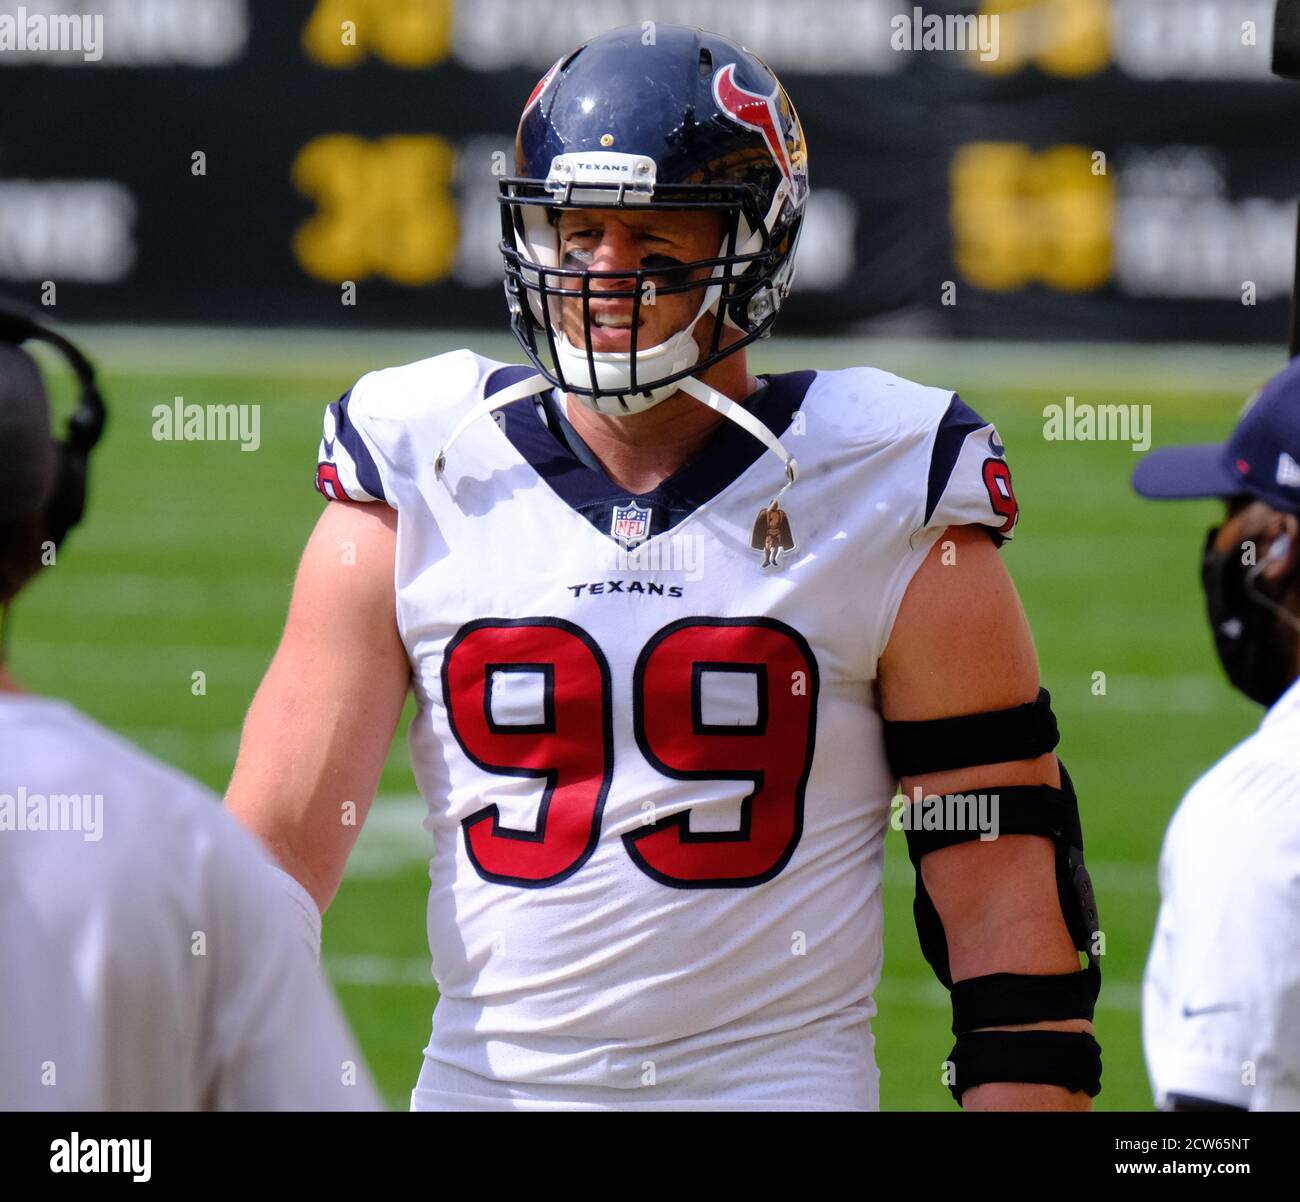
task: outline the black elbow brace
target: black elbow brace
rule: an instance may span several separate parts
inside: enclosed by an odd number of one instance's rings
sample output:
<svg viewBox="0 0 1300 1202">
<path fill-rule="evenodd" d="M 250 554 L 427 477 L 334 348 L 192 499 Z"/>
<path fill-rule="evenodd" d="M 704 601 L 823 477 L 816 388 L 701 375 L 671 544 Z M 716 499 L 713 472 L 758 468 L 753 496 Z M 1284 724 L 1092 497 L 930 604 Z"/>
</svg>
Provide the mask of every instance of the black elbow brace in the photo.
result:
<svg viewBox="0 0 1300 1202">
<path fill-rule="evenodd" d="M 1088 968 L 1072 973 L 1049 975 L 998 973 L 952 983 L 946 938 L 940 917 L 924 885 L 920 862 L 927 853 L 981 837 L 980 829 L 906 829 L 909 856 L 915 871 L 914 915 L 923 954 L 952 997 L 954 1036 L 950 1088 L 959 1105 L 963 1090 L 993 1081 L 1055 1084 L 1093 1096 L 1100 1092 L 1100 1047 L 1090 1034 L 1053 1031 L 991 1031 L 983 1028 L 1092 1017 L 1101 982 L 1096 898 L 1083 858 L 1083 841 L 1076 795 L 1063 764 L 1060 789 L 1043 785 L 997 787 L 998 834 L 1030 834 L 1053 839 L 1061 911 L 1076 949 L 1087 954 Z M 885 722 L 885 751 L 896 777 L 909 776 L 1038 757 L 1055 749 L 1060 737 L 1046 689 L 1035 702 L 1005 710 L 920 722 Z"/>
</svg>

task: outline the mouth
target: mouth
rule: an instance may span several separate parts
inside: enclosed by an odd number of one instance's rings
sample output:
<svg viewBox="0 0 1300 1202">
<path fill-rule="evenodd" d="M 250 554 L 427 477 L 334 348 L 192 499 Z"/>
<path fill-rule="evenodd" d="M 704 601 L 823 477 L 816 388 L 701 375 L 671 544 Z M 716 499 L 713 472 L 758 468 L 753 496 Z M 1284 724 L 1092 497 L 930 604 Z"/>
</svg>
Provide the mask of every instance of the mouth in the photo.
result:
<svg viewBox="0 0 1300 1202">
<path fill-rule="evenodd" d="M 591 316 L 590 338 L 592 351 L 627 352 L 632 349 L 633 335 L 633 324 L 630 312 L 594 311 Z M 646 324 L 645 319 L 641 318 L 637 323 L 638 345 L 644 346 L 644 340 L 639 336 Z"/>
<path fill-rule="evenodd" d="M 607 328 L 616 328 L 630 329 L 632 325 L 632 319 L 630 315 L 623 315 L 595 313 L 592 317 L 592 325 Z M 637 324 L 644 324 L 643 320 Z"/>
</svg>

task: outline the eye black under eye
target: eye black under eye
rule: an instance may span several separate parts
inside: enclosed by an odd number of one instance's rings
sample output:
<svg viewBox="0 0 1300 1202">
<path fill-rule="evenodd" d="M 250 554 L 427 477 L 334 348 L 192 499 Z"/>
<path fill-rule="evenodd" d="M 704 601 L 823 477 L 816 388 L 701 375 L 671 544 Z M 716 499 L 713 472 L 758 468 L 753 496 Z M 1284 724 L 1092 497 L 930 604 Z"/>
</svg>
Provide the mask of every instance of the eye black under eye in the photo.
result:
<svg viewBox="0 0 1300 1202">
<path fill-rule="evenodd" d="M 641 260 L 641 267 L 651 273 L 650 278 L 658 281 L 659 286 L 673 286 L 689 282 L 689 270 L 681 260 L 667 255 L 648 255 Z"/>
</svg>

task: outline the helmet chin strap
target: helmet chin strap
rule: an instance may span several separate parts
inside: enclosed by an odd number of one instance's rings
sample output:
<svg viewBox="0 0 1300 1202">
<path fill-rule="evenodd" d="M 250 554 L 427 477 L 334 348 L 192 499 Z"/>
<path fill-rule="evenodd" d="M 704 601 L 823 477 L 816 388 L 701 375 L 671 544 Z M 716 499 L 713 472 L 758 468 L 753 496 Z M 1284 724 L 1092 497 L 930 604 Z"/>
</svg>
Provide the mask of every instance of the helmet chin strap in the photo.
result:
<svg viewBox="0 0 1300 1202">
<path fill-rule="evenodd" d="M 680 389 L 698 401 L 709 406 L 745 430 L 762 443 L 769 451 L 780 459 L 785 471 L 786 482 L 774 496 L 772 504 L 788 491 L 798 478 L 798 462 L 786 449 L 778 437 L 758 418 L 741 404 L 704 384 L 695 377 L 687 377 L 679 382 Z"/>
<path fill-rule="evenodd" d="M 785 472 L 785 483 L 773 498 L 773 505 L 798 479 L 798 463 L 768 427 L 741 404 L 704 384 L 694 377 L 686 377 L 677 382 L 678 389 L 732 421 L 758 440 L 781 461 Z M 504 406 L 549 388 L 549 381 L 540 373 L 536 373 L 484 399 L 461 418 L 443 444 L 434 461 L 435 474 L 451 490 L 444 475 L 447 456 L 452 446 L 468 427 L 482 417 Z"/>
<path fill-rule="evenodd" d="M 484 416 L 506 405 L 542 391 L 550 386 L 549 381 L 540 373 L 534 373 L 515 384 L 484 398 L 462 417 L 440 448 L 434 462 L 435 475 L 445 483 L 444 471 L 448 452 L 469 426 Z"/>
</svg>

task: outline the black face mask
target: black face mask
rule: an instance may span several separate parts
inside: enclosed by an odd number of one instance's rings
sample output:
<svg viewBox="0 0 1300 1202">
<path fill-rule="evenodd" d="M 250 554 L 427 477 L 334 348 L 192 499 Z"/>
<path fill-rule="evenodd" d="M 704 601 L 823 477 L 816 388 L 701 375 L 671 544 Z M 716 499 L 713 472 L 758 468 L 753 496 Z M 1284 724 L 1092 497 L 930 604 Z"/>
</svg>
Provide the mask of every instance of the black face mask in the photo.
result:
<svg viewBox="0 0 1300 1202">
<path fill-rule="evenodd" d="M 1251 595 L 1247 588 L 1247 573 L 1254 569 L 1242 564 L 1239 547 L 1223 552 L 1214 550 L 1217 527 L 1208 532 L 1202 562 L 1202 582 L 1217 653 L 1231 684 L 1258 704 L 1269 707 L 1285 692 L 1295 678 L 1296 650 L 1294 633 L 1283 629 L 1274 612 Z"/>
</svg>

